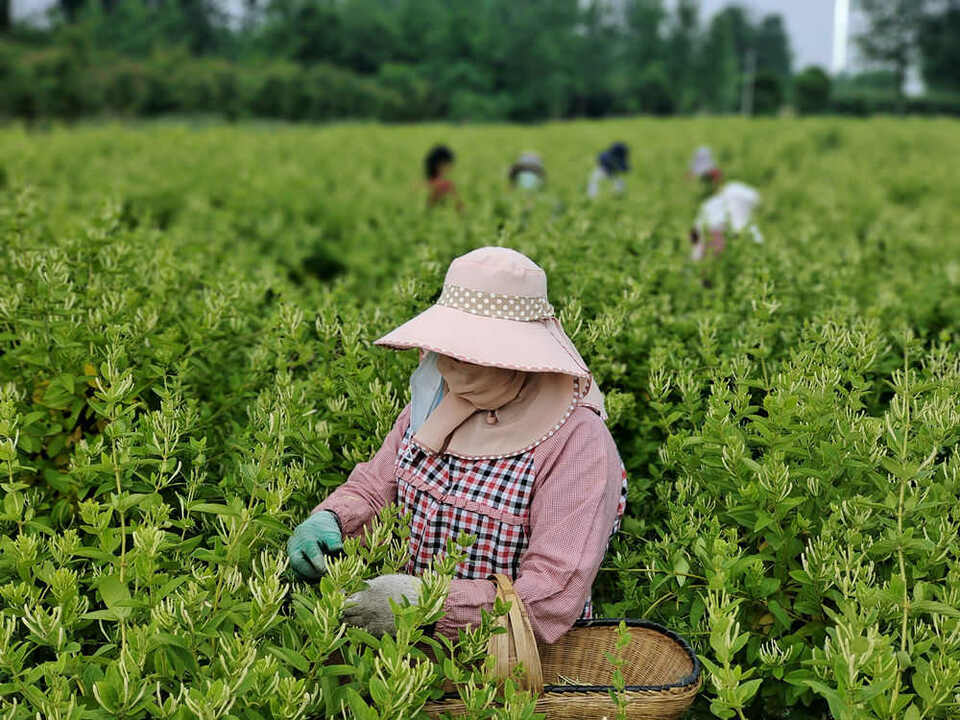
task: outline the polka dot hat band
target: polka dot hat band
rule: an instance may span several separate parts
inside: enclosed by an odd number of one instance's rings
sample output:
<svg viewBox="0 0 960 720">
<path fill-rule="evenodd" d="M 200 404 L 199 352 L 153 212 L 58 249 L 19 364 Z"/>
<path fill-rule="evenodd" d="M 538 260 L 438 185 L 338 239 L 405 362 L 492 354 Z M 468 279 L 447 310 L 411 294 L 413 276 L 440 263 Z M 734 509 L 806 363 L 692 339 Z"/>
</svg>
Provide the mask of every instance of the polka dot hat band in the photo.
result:
<svg viewBox="0 0 960 720">
<path fill-rule="evenodd" d="M 554 309 L 545 297 L 527 297 L 485 292 L 455 285 L 445 285 L 437 304 L 458 309 L 476 315 L 485 317 L 523 321 L 545 320 L 554 317 Z"/>
</svg>

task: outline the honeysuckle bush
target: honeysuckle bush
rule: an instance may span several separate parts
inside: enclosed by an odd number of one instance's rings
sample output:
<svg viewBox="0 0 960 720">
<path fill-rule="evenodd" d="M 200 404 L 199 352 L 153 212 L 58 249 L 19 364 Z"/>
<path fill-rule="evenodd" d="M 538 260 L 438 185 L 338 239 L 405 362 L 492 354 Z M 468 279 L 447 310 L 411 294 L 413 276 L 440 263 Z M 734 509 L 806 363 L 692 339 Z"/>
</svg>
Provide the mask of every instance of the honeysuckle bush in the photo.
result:
<svg viewBox="0 0 960 720">
<path fill-rule="evenodd" d="M 602 615 L 652 618 L 691 639 L 708 672 L 696 716 L 865 720 L 951 718 L 960 713 L 960 363 L 960 252 L 954 169 L 960 162 L 960 126 L 948 121 L 779 120 L 606 121 L 533 127 L 192 125 L 184 124 L 0 130 L 0 648 L 0 718 L 188 718 L 411 717 L 454 681 L 474 717 L 533 718 L 532 698 L 489 682 L 483 665 L 490 621 L 452 645 L 427 637 L 422 629 L 437 619 L 459 545 L 438 560 L 420 608 L 398 608 L 397 638 L 374 638 L 339 622 L 345 597 L 370 576 L 402 567 L 406 524 L 393 509 L 384 512 L 369 543 L 352 542 L 320 585 L 296 583 L 286 566 L 284 543 L 293 526 L 377 448 L 404 403 L 415 356 L 372 348 L 371 340 L 435 300 L 449 259 L 483 243 L 513 246 L 545 266 L 560 317 L 606 391 L 612 428 L 631 478 L 627 515 L 594 588 Z M 758 185 L 765 199 L 757 214 L 766 244 L 732 241 L 719 262 L 692 268 L 686 237 L 699 192 L 682 176 L 694 145 L 713 144 L 728 176 Z M 459 151 L 455 175 L 467 209 L 426 212 L 419 175 L 422 153 L 438 139 Z M 635 168 L 625 197 L 582 197 L 594 153 L 615 138 L 631 143 Z M 534 199 L 507 191 L 505 173 L 515 155 L 530 148 L 544 153 L 550 185 Z M 613 697 L 621 662 L 611 657 Z"/>
</svg>

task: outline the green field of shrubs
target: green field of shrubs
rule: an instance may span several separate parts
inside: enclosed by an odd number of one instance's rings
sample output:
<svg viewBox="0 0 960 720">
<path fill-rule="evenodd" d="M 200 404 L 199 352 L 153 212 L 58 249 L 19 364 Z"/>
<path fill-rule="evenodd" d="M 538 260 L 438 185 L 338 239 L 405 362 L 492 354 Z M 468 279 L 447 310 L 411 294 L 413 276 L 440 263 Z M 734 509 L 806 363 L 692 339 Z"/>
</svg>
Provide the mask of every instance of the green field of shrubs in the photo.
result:
<svg viewBox="0 0 960 720">
<path fill-rule="evenodd" d="M 416 718 L 446 676 L 459 684 L 474 718 L 533 718 L 531 698 L 483 682 L 486 626 L 425 656 L 420 627 L 436 621 L 451 565 L 442 562 L 427 583 L 427 603 L 404 612 L 396 639 L 375 638 L 340 624 L 344 596 L 365 578 L 403 565 L 404 523 L 388 511 L 367 546 L 354 542 L 320 585 L 294 583 L 286 567 L 285 540 L 305 514 L 378 446 L 404 404 L 415 355 L 372 348 L 371 340 L 433 302 L 450 259 L 481 245 L 506 245 L 527 254 L 548 271 L 551 301 L 607 395 L 610 423 L 631 479 L 627 515 L 596 582 L 597 615 L 653 619 L 691 640 L 708 673 L 692 716 L 753 719 L 928 720 L 960 717 L 960 187 L 960 123 L 943 120 L 688 120 L 480 126 L 106 124 L 31 131 L 13 125 L 0 131 L 0 713 L 2 720 L 129 718 Z M 700 268 L 687 261 L 698 190 L 684 175 L 694 146 L 712 144 L 728 177 L 752 184 L 764 195 L 756 219 L 767 242 L 731 241 L 720 259 Z M 453 173 L 466 207 L 426 210 L 420 161 L 433 142 L 447 142 L 459 155 Z M 631 144 L 633 165 L 625 195 L 588 201 L 583 190 L 596 153 L 615 139 Z M 542 153 L 550 176 L 545 191 L 533 198 L 509 191 L 506 168 L 525 149 Z"/>
</svg>

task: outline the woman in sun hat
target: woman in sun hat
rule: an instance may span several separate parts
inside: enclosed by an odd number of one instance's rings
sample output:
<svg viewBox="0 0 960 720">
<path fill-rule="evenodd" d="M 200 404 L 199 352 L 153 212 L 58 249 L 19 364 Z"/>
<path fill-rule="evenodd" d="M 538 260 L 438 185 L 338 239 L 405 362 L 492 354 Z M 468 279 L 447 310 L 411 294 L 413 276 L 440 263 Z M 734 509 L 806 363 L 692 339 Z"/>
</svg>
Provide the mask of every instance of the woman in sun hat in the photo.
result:
<svg viewBox="0 0 960 720">
<path fill-rule="evenodd" d="M 339 550 L 343 535 L 356 535 L 386 505 L 396 501 L 412 518 L 407 574 L 379 576 L 350 600 L 344 619 L 374 632 L 389 632 L 395 627 L 389 600 L 417 602 L 421 575 L 435 555 L 463 531 L 476 538 L 451 585 L 438 631 L 455 638 L 458 629 L 481 622 L 481 609 L 491 610 L 496 594 L 491 574 L 508 574 L 527 609 L 535 633 L 542 642 L 553 643 L 581 617 L 591 615 L 591 587 L 612 534 L 624 510 L 627 476 L 604 420 L 603 399 L 583 359 L 563 331 L 548 300 L 546 273 L 526 256 L 507 248 L 480 248 L 452 261 L 436 304 L 375 342 L 382 347 L 421 350 L 421 363 L 411 377 L 411 399 L 373 459 L 357 465 L 346 482 L 322 502 L 287 542 L 291 565 L 304 578 L 317 579 L 325 572 L 325 554 Z"/>
</svg>

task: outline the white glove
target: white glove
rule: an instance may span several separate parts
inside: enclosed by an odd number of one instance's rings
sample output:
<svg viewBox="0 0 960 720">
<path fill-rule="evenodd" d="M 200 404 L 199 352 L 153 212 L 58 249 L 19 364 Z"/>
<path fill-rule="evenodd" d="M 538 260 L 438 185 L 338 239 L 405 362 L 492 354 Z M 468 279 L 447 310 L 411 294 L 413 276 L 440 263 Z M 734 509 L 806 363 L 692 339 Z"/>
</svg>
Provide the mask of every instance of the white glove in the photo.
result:
<svg viewBox="0 0 960 720">
<path fill-rule="evenodd" d="M 401 606 L 405 597 L 412 606 L 418 603 L 421 587 L 421 580 L 415 576 L 403 574 L 390 574 L 379 576 L 367 581 L 367 588 L 347 598 L 347 604 L 342 617 L 346 623 L 360 627 L 377 636 L 395 632 L 395 620 L 390 603 L 391 599 Z"/>
</svg>

